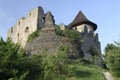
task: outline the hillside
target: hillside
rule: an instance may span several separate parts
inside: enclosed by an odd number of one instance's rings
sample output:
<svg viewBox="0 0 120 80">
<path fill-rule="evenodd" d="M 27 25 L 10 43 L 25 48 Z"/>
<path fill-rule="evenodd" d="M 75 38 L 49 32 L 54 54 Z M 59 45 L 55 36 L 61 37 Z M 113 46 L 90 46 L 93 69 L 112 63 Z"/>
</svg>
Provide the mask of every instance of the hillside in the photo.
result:
<svg viewBox="0 0 120 80">
<path fill-rule="evenodd" d="M 0 80 L 89 80 L 105 80 L 103 75 L 102 73 L 102 69 L 94 65 L 90 62 L 83 59 L 70 60 L 68 57 L 69 51 L 69 50 L 66 46 L 62 45 L 58 47 L 54 54 L 50 54 L 46 53 L 39 55 L 33 55 L 28 57 L 25 53 L 26 53 L 24 49 L 21 49 L 18 45 L 13 43 L 8 39 L 6 42 L 1 39 L 0 40 L 0 65 Z"/>
<path fill-rule="evenodd" d="M 60 34 L 59 34 L 55 31 L 38 31 L 38 36 L 33 39 L 34 40 L 28 41 L 28 42 L 25 48 L 27 52 L 28 55 L 33 54 L 43 54 L 41 53 L 45 52 L 49 54 L 51 53 L 55 53 L 55 52 L 59 46 L 63 45 L 68 47 L 69 49 L 69 53 L 72 58 L 78 58 L 83 57 L 83 52 L 82 54 L 81 47 L 82 39 L 80 35 L 81 34 L 76 31 L 72 30 L 66 30 L 64 34 L 62 34 L 62 30 Z M 69 36 L 70 35 L 72 36 Z M 74 36 L 76 37 L 73 37 Z"/>
<path fill-rule="evenodd" d="M 44 63 L 46 63 L 44 67 L 48 66 L 47 67 L 47 69 L 49 69 L 46 76 L 46 80 L 50 79 L 59 80 L 93 80 L 105 80 L 104 76 L 103 75 L 103 70 L 99 67 L 93 64 L 91 60 L 85 60 L 83 57 L 84 55 L 81 49 L 81 45 L 83 40 L 82 39 L 81 34 L 74 30 L 65 30 L 63 31 L 56 28 L 58 30 L 52 31 L 37 31 L 31 35 L 29 37 L 28 42 L 25 48 L 27 52 L 27 55 L 42 55 L 46 56 L 44 57 L 46 62 Z M 33 35 L 36 35 L 36 37 L 31 36 Z M 55 68 L 56 70 L 53 69 Z M 60 70 L 58 69 L 61 68 Z M 50 69 L 50 73 L 49 71 Z M 59 75 L 56 75 L 57 74 Z"/>
</svg>

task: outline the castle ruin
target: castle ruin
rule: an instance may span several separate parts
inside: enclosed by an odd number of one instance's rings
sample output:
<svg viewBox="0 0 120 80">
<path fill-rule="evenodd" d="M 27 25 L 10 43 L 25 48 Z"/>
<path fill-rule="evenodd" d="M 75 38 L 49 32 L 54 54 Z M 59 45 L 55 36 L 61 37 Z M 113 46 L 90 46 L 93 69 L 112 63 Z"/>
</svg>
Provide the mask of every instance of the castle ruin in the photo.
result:
<svg viewBox="0 0 120 80">
<path fill-rule="evenodd" d="M 54 29 L 55 21 L 52 19 L 54 19 L 50 11 L 45 14 L 43 9 L 42 7 L 38 7 L 34 9 L 29 12 L 26 17 L 23 17 L 19 19 L 15 25 L 16 26 L 11 27 L 9 30 L 7 35 L 11 40 L 12 41 L 15 43 L 17 43 L 23 47 L 25 47 L 26 43 L 27 43 L 27 39 L 29 35 L 37 30 L 49 28 L 50 29 Z M 49 27 L 46 27 L 47 26 Z"/>
<path fill-rule="evenodd" d="M 41 29 L 42 30 L 55 30 L 55 24 L 54 17 L 49 10 L 45 15 L 43 8 L 42 7 L 38 7 L 34 9 L 29 12 L 26 17 L 20 18 L 15 25 L 16 26 L 11 27 L 11 29 L 9 29 L 8 33 L 8 37 L 10 37 L 10 38 L 14 43 L 18 43 L 19 44 L 23 47 L 25 47 L 25 46 L 27 42 L 27 38 L 29 35 L 37 30 Z M 63 24 L 61 27 L 62 31 L 63 30 L 67 28 L 68 29 L 72 29 L 76 30 L 82 34 L 83 42 L 81 46 L 81 50 L 82 50 L 84 54 L 84 58 L 89 59 L 90 59 L 92 55 L 90 54 L 90 50 L 93 49 L 99 54 L 101 53 L 101 48 L 97 33 L 95 33 L 96 28 L 97 30 L 97 25 L 86 18 L 86 16 L 80 11 L 75 18 L 69 25 L 65 27 Z"/>
</svg>

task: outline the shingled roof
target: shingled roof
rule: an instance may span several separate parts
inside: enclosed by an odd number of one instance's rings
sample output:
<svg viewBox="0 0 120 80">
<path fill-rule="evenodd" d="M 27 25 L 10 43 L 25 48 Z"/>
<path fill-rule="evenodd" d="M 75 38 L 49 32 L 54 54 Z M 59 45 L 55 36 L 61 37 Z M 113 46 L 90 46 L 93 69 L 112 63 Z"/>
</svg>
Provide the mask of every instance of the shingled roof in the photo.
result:
<svg viewBox="0 0 120 80">
<path fill-rule="evenodd" d="M 78 25 L 84 24 L 88 24 L 93 26 L 94 28 L 94 32 L 97 28 L 97 25 L 89 20 L 87 18 L 82 12 L 83 11 L 79 11 L 79 12 L 73 21 L 68 25 L 70 29 L 71 28 L 72 28 Z"/>
</svg>

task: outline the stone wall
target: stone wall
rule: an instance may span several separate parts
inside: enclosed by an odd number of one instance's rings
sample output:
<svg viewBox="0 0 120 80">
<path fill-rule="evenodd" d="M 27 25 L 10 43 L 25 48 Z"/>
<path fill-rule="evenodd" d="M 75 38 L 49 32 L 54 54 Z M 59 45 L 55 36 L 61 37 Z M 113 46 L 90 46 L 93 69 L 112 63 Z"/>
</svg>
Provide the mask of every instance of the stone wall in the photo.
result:
<svg viewBox="0 0 120 80">
<path fill-rule="evenodd" d="M 49 54 L 54 53 L 55 53 L 55 52 L 60 45 L 63 45 L 68 47 L 70 52 L 70 56 L 71 54 L 73 59 L 73 56 L 75 58 L 79 57 L 79 58 L 83 56 L 83 55 L 80 48 L 80 44 L 73 42 L 70 41 L 67 37 L 56 35 L 57 34 L 53 31 L 43 31 L 39 34 L 41 35 L 39 36 L 34 39 L 33 40 L 33 41 L 27 43 L 26 47 L 25 48 L 27 52 L 28 55 L 35 54 L 39 54 L 44 53 L 44 51 Z"/>
<path fill-rule="evenodd" d="M 92 60 L 93 56 L 90 54 L 92 53 L 93 54 L 94 53 L 96 57 L 94 63 L 95 64 L 100 65 L 98 66 L 102 66 L 101 61 L 102 63 L 101 49 L 100 42 L 98 38 L 98 34 L 93 32 L 93 31 L 88 32 L 87 27 L 85 27 L 83 32 L 82 33 L 83 43 L 81 45 L 81 50 L 83 51 L 84 55 L 84 59 L 91 60 Z M 91 52 L 91 51 L 92 48 L 92 51 L 95 51 L 93 52 Z"/>
<path fill-rule="evenodd" d="M 34 9 L 29 12 L 26 17 L 23 17 L 19 19 L 15 25 L 16 26 L 11 27 L 11 29 L 9 29 L 8 33 L 8 37 L 10 37 L 10 38 L 14 43 L 18 43 L 19 44 L 23 47 L 26 45 L 27 38 L 29 34 L 30 34 L 38 29 L 41 29 L 44 25 L 44 23 L 42 23 L 42 20 L 44 16 L 44 12 L 42 8 L 40 7 L 38 7 Z"/>
</svg>

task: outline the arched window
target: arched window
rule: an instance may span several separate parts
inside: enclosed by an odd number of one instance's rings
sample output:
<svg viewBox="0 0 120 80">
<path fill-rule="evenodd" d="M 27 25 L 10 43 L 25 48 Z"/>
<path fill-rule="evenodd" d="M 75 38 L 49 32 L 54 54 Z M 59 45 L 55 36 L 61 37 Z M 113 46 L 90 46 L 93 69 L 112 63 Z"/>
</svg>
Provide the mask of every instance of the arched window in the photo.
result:
<svg viewBox="0 0 120 80">
<path fill-rule="evenodd" d="M 27 33 L 29 31 L 29 27 L 26 27 L 25 29 L 25 33 Z"/>
</svg>

